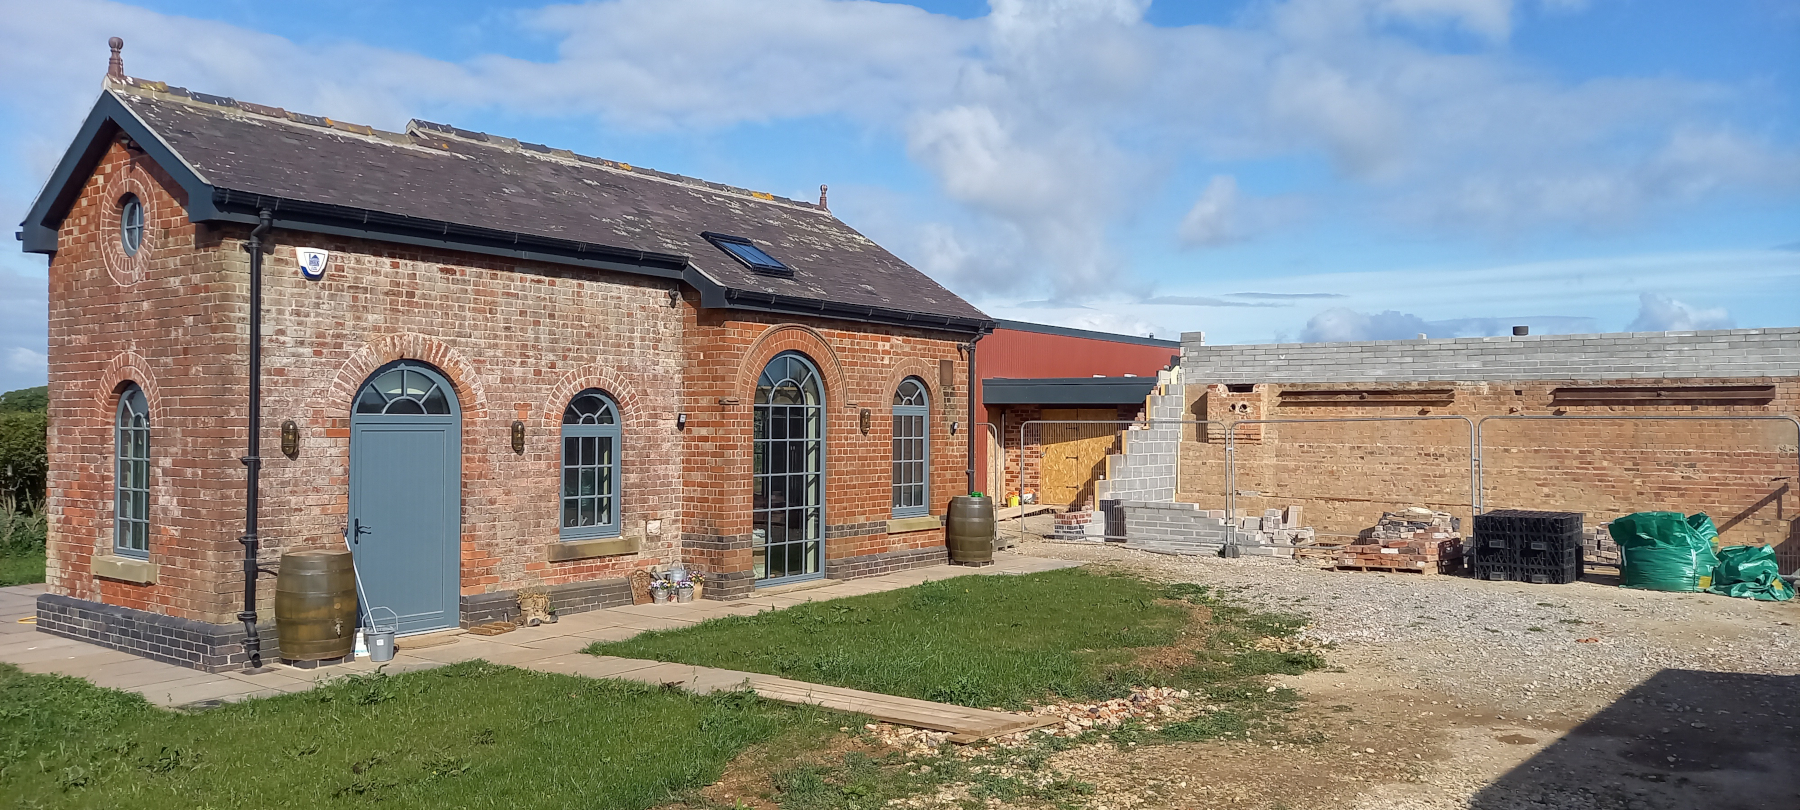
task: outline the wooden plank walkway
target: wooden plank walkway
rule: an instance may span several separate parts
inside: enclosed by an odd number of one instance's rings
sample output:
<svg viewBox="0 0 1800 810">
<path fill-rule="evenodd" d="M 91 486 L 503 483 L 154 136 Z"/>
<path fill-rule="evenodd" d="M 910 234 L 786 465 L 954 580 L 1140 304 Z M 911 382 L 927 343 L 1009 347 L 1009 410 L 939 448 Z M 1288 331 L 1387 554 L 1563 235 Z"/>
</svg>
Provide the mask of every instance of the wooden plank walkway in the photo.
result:
<svg viewBox="0 0 1800 810">
<path fill-rule="evenodd" d="M 809 705 L 867 715 L 882 722 L 951 733 L 950 741 L 963 744 L 1055 724 L 1059 719 L 979 709 L 793 680 L 771 675 L 653 661 L 576 653 L 525 664 L 529 668 L 566 674 L 627 679 L 705 694 L 713 691 L 746 688 L 767 699 L 797 705 Z"/>
</svg>

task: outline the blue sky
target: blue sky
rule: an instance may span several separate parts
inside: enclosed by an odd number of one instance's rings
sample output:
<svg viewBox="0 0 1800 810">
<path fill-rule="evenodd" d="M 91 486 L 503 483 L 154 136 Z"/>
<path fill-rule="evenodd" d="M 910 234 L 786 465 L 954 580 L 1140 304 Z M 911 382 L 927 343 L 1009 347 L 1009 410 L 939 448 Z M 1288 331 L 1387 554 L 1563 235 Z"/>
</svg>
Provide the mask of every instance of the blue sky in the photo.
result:
<svg viewBox="0 0 1800 810">
<path fill-rule="evenodd" d="M 524 2 L 36 2 L 0 1 L 0 214 L 16 224 L 98 92 L 109 35 L 124 36 L 129 74 L 394 130 L 415 116 L 805 199 L 828 182 L 835 213 L 996 316 L 1161 336 L 1196 330 L 1221 343 L 1497 334 L 1520 322 L 1544 333 L 1800 325 L 1800 4 L 1782 0 L 1261 0 L 1238 2 L 1103 0 L 883 3 L 830 0 L 623 0 L 550 6 Z M 44 259 L 4 250 L 0 255 L 0 391 L 43 381 Z"/>
</svg>

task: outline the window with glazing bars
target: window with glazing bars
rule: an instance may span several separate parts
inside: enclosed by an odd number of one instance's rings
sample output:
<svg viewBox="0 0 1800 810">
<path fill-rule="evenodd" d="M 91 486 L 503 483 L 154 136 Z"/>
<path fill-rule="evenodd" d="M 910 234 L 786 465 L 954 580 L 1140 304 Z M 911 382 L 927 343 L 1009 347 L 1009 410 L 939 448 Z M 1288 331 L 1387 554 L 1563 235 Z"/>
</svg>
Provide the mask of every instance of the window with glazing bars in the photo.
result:
<svg viewBox="0 0 1800 810">
<path fill-rule="evenodd" d="M 575 396 L 565 410 L 562 431 L 561 540 L 575 540 L 619 535 L 619 463 L 621 432 L 616 407 L 604 393 L 590 389 Z"/>
<path fill-rule="evenodd" d="M 901 383 L 894 394 L 892 410 L 892 500 L 894 517 L 922 516 L 929 513 L 929 449 L 928 436 L 929 410 L 926 388 L 917 378 L 908 378 Z"/>
<path fill-rule="evenodd" d="M 824 390 L 816 368 L 804 356 L 789 352 L 774 357 L 758 380 L 753 411 L 752 569 L 760 585 L 823 576 Z"/>
<path fill-rule="evenodd" d="M 142 558 L 148 556 L 150 467 L 149 462 L 150 422 L 146 397 L 141 389 L 133 383 L 121 393 L 117 412 L 115 494 L 115 554 Z"/>
</svg>

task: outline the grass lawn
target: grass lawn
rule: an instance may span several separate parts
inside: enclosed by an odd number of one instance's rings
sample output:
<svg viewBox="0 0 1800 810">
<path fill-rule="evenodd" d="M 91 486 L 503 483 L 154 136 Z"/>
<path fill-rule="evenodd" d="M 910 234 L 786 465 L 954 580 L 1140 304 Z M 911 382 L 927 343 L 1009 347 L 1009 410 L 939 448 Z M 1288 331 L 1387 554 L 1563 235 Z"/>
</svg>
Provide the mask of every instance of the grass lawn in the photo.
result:
<svg viewBox="0 0 1800 810">
<path fill-rule="evenodd" d="M 26 674 L 0 664 L 0 792 L 6 807 L 211 808 L 379 806 L 401 808 L 647 808 L 679 799 L 717 779 L 729 760 L 750 746 L 777 738 L 822 740 L 846 722 L 844 716 L 764 702 L 744 692 L 702 697 L 623 682 L 576 678 L 473 662 L 417 673 L 352 677 L 306 693 L 249 701 L 188 715 L 155 709 L 134 694 L 102 689 L 77 679 Z"/>
<path fill-rule="evenodd" d="M 686 628 L 646 633 L 625 641 L 594 644 L 587 652 L 741 670 L 974 707 L 1021 708 L 1053 698 L 1088 700 L 1116 697 L 1144 682 L 1229 693 L 1240 682 L 1273 672 L 1299 672 L 1322 665 L 1317 656 L 1254 649 L 1258 638 L 1290 636 L 1305 623 L 1302 618 L 1253 613 L 1230 605 L 1197 586 L 1164 586 L 1134 577 L 1065 569 L 1020 576 L 965 576 L 888 592 L 801 605 L 749 616 L 720 617 Z M 1179 601 L 1205 606 L 1204 622 Z M 1149 656 L 1155 649 L 1183 645 L 1174 655 Z"/>
<path fill-rule="evenodd" d="M 0 587 L 45 582 L 46 553 L 41 550 L 20 554 L 0 554 Z"/>
</svg>

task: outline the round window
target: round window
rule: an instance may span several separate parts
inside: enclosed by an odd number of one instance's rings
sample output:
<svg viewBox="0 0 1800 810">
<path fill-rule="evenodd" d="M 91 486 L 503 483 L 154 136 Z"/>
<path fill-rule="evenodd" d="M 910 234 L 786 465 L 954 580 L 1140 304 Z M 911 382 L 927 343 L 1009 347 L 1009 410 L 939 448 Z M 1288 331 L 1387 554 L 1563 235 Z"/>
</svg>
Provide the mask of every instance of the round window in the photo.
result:
<svg viewBox="0 0 1800 810">
<path fill-rule="evenodd" d="M 120 240 L 124 253 L 128 256 L 135 256 L 142 243 L 144 227 L 144 210 L 140 201 L 134 194 L 128 194 L 120 201 Z"/>
</svg>

